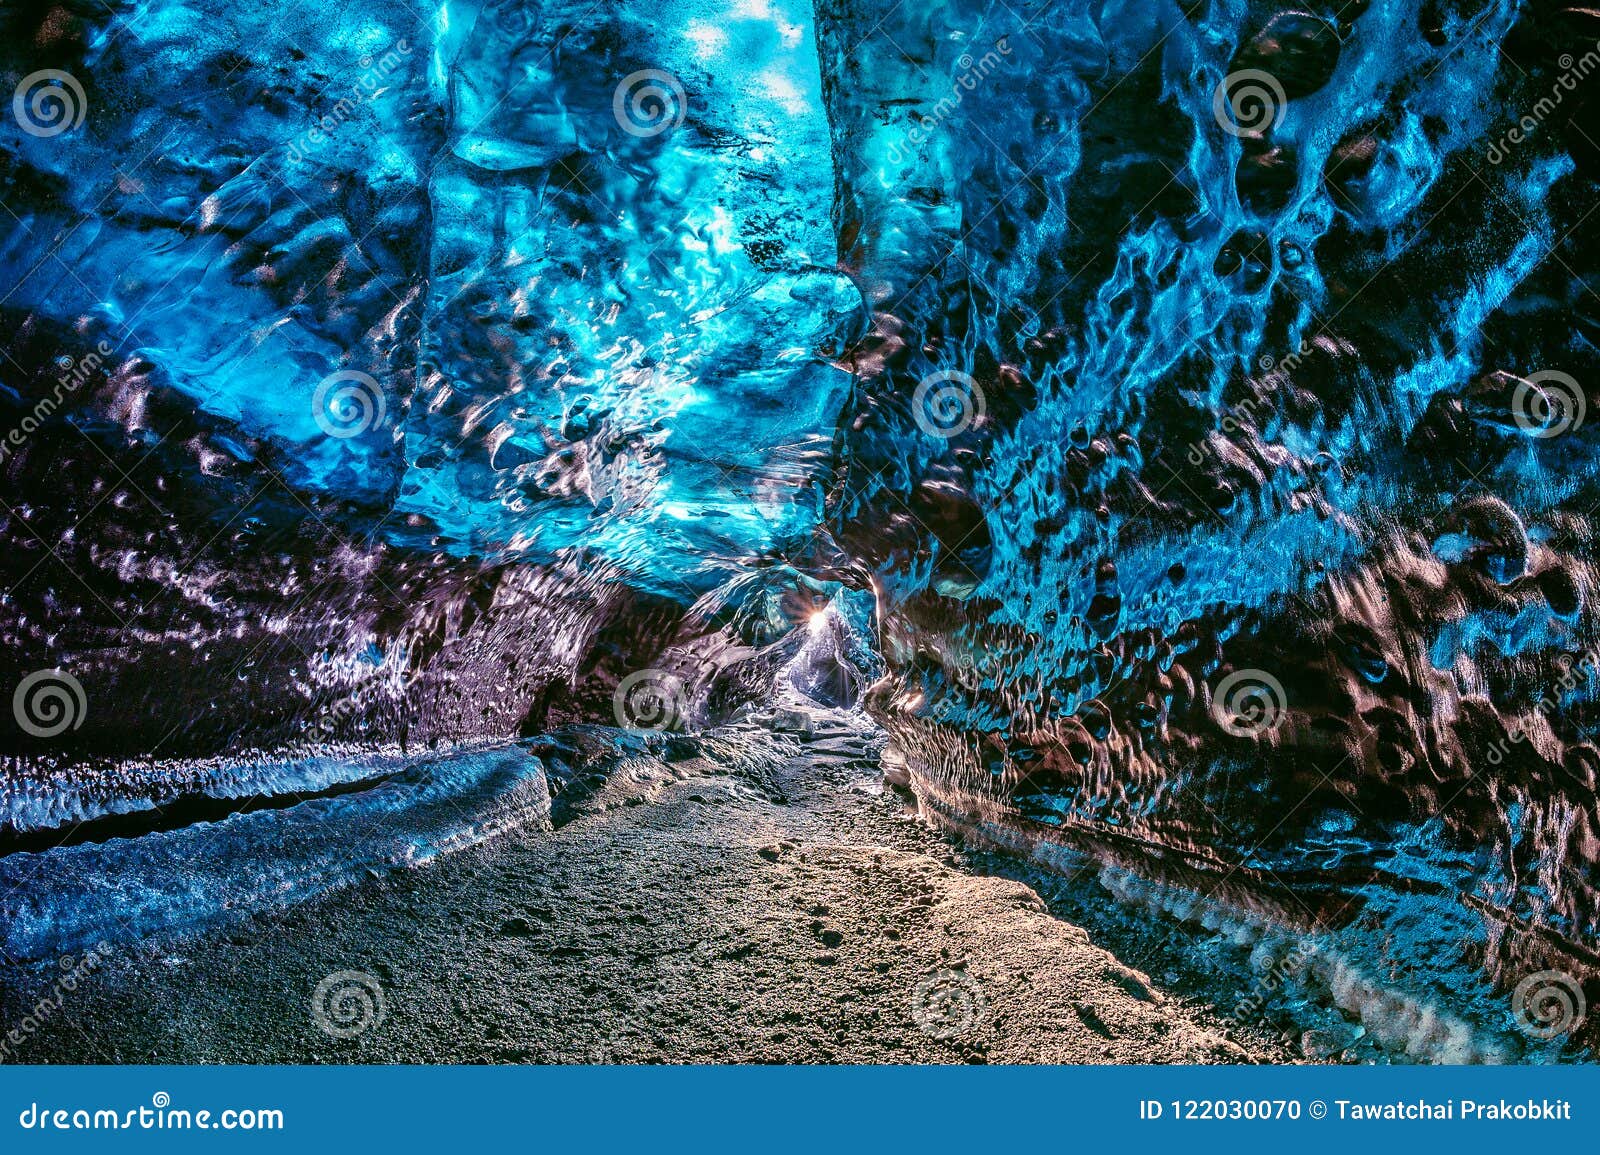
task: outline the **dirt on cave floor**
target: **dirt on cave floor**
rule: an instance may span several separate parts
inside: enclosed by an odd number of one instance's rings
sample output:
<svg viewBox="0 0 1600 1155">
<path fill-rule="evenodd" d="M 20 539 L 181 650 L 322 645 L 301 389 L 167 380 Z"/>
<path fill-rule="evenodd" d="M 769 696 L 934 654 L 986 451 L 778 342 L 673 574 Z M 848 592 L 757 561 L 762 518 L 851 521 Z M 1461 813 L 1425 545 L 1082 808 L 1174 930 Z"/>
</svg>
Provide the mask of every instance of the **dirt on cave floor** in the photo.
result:
<svg viewBox="0 0 1600 1155">
<path fill-rule="evenodd" d="M 526 831 L 292 907 L 194 935 L 119 949 L 14 1048 L 15 1062 L 448 1062 L 1195 1063 L 1285 1061 L 1269 1042 L 1225 1039 L 1204 999 L 1171 995 L 1050 911 L 1023 882 L 972 874 L 959 848 L 916 818 L 914 803 L 884 786 L 870 736 L 821 714 L 803 751 L 753 772 L 732 772 L 694 756 L 643 782 L 620 774 L 559 828 Z M 2 971 L 4 1023 L 29 1015 L 50 973 Z"/>
</svg>

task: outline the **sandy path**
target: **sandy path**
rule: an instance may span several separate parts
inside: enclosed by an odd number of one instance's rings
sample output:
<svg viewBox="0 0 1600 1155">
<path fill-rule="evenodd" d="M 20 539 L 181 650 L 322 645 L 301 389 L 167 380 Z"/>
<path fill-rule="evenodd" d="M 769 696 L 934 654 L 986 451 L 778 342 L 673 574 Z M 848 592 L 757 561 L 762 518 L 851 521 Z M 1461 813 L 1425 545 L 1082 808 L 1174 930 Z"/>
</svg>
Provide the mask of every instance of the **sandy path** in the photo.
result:
<svg viewBox="0 0 1600 1155">
<path fill-rule="evenodd" d="M 617 773 L 581 815 L 557 830 L 527 833 L 222 931 L 143 950 L 121 949 L 16 1050 L 17 1061 L 524 1062 L 754 1061 L 765 1062 L 1222 1062 L 1246 1060 L 1246 1052 L 1205 1029 L 1198 1012 L 1166 996 L 1091 942 L 1085 932 L 1048 914 L 1036 893 L 1016 881 L 970 876 L 954 868 L 949 844 L 915 820 L 902 798 L 882 791 L 875 761 L 857 736 L 837 732 L 758 776 L 734 776 L 698 759 L 676 764 L 672 773 Z M 367 975 L 382 991 L 383 1017 L 349 1039 L 330 1036 L 312 1013 L 313 993 L 326 975 L 348 971 Z M 31 1006 L 36 979 L 8 974 L 1 1022 L 10 1025 Z"/>
</svg>

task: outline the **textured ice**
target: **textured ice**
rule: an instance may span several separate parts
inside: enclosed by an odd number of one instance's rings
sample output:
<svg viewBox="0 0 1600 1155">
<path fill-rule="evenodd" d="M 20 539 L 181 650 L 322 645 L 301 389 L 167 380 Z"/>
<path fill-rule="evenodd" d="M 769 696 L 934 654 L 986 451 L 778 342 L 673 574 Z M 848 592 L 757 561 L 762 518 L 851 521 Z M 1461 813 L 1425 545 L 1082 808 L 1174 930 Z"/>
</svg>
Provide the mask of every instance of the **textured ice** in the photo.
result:
<svg viewBox="0 0 1600 1155">
<path fill-rule="evenodd" d="M 421 863 L 512 829 L 534 828 L 550 814 L 550 792 L 542 762 L 517 748 L 504 748 L 445 759 L 422 759 L 374 788 L 344 797 L 315 799 L 287 809 L 251 813 L 126 840 L 81 843 L 43 852 L 20 851 L 0 858 L 0 914 L 3 950 L 9 958 L 41 958 L 104 941 L 124 941 L 167 929 L 207 924 L 232 911 L 257 910 L 319 894 L 367 874 Z"/>
<path fill-rule="evenodd" d="M 50 670 L 71 724 L 6 727 L 5 817 L 15 835 L 199 792 L 237 798 L 363 779 L 376 761 L 623 718 L 641 678 L 665 721 L 697 728 L 757 713 L 779 687 L 842 703 L 858 692 L 892 740 L 885 759 L 937 820 L 1035 857 L 1088 856 L 1125 901 L 1334 942 L 1320 980 L 1418 1057 L 1578 1052 L 1594 1044 L 1594 1015 L 1552 1038 L 1516 1028 L 1524 980 L 1555 973 L 1590 1006 L 1600 995 L 1600 839 L 1593 389 L 1599 369 L 1595 118 L 1600 22 L 1588 8 L 1507 0 L 1357 0 L 1292 7 L 1241 1 L 870 5 L 853 0 L 328 6 L 72 0 L 5 7 L 0 58 L 20 101 L 0 123 L 1 431 L 4 693 Z M 66 127 L 41 126 L 28 93 L 67 105 Z"/>
</svg>

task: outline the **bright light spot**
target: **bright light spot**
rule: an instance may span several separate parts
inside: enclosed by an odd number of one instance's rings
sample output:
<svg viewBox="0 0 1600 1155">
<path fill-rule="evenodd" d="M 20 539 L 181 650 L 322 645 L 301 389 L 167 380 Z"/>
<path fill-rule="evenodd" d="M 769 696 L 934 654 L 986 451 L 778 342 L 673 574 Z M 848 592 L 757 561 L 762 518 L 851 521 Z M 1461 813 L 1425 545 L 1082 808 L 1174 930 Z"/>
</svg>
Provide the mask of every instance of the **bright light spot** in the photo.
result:
<svg viewBox="0 0 1600 1155">
<path fill-rule="evenodd" d="M 736 231 L 733 219 L 721 205 L 713 207 L 711 220 L 702 224 L 689 221 L 693 233 L 683 236 L 681 244 L 686 251 L 698 253 L 713 253 L 720 256 L 740 251 L 743 247 L 736 238 Z"/>
<path fill-rule="evenodd" d="M 765 94 L 780 105 L 790 115 L 805 115 L 810 109 L 809 102 L 791 77 L 775 69 L 771 69 L 761 74 L 759 78 Z"/>
<path fill-rule="evenodd" d="M 688 27 L 687 36 L 694 43 L 696 55 L 702 60 L 706 60 L 725 49 L 728 41 L 727 33 L 723 29 L 696 19 Z"/>
<path fill-rule="evenodd" d="M 828 621 L 833 611 L 829 607 L 825 607 L 813 613 L 808 620 L 808 630 L 812 636 L 819 636 L 828 629 Z"/>
</svg>

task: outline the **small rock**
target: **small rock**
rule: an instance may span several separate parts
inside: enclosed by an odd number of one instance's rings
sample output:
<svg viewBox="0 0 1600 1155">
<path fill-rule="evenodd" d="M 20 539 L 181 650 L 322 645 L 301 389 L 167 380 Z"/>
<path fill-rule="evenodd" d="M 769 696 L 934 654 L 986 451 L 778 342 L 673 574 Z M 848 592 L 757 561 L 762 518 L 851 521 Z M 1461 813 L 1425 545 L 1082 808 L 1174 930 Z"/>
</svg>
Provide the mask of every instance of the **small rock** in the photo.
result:
<svg viewBox="0 0 1600 1155">
<path fill-rule="evenodd" d="M 772 725 L 776 731 L 795 733 L 809 738 L 813 731 L 812 722 L 809 716 L 801 712 L 792 710 L 780 710 L 775 714 Z"/>
<path fill-rule="evenodd" d="M 1245 1049 L 1232 1041 L 1224 1038 L 1218 1038 L 1211 1045 L 1212 1052 L 1230 1062 L 1250 1062 L 1250 1055 Z"/>
<path fill-rule="evenodd" d="M 1285 145 L 1268 147 L 1257 138 L 1245 138 L 1235 180 L 1241 202 L 1258 213 L 1266 214 L 1280 210 L 1287 206 L 1297 188 L 1298 173 L 1294 151 Z"/>
<path fill-rule="evenodd" d="M 1322 1060 L 1335 1057 L 1357 1043 L 1364 1033 L 1363 1029 L 1345 1024 L 1335 1026 L 1308 1030 L 1301 1035 L 1299 1045 L 1302 1054 L 1309 1059 Z"/>
<path fill-rule="evenodd" d="M 1117 968 L 1109 973 L 1108 977 L 1136 998 L 1159 1006 L 1165 1002 L 1165 996 L 1152 986 L 1147 976 L 1130 968 Z"/>
<path fill-rule="evenodd" d="M 1290 101 L 1317 91 L 1330 80 L 1338 66 L 1341 45 L 1336 28 L 1320 17 L 1308 13 L 1290 10 L 1276 14 L 1253 39 L 1241 47 L 1230 66 L 1229 74 L 1244 71 L 1264 71 L 1272 76 Z"/>
<path fill-rule="evenodd" d="M 1090 1003 L 1083 1001 L 1076 1001 L 1073 1006 L 1081 1021 L 1092 1030 L 1101 1035 L 1108 1038 L 1113 1036 L 1112 1030 L 1099 1014 L 1096 1008 Z"/>
</svg>

